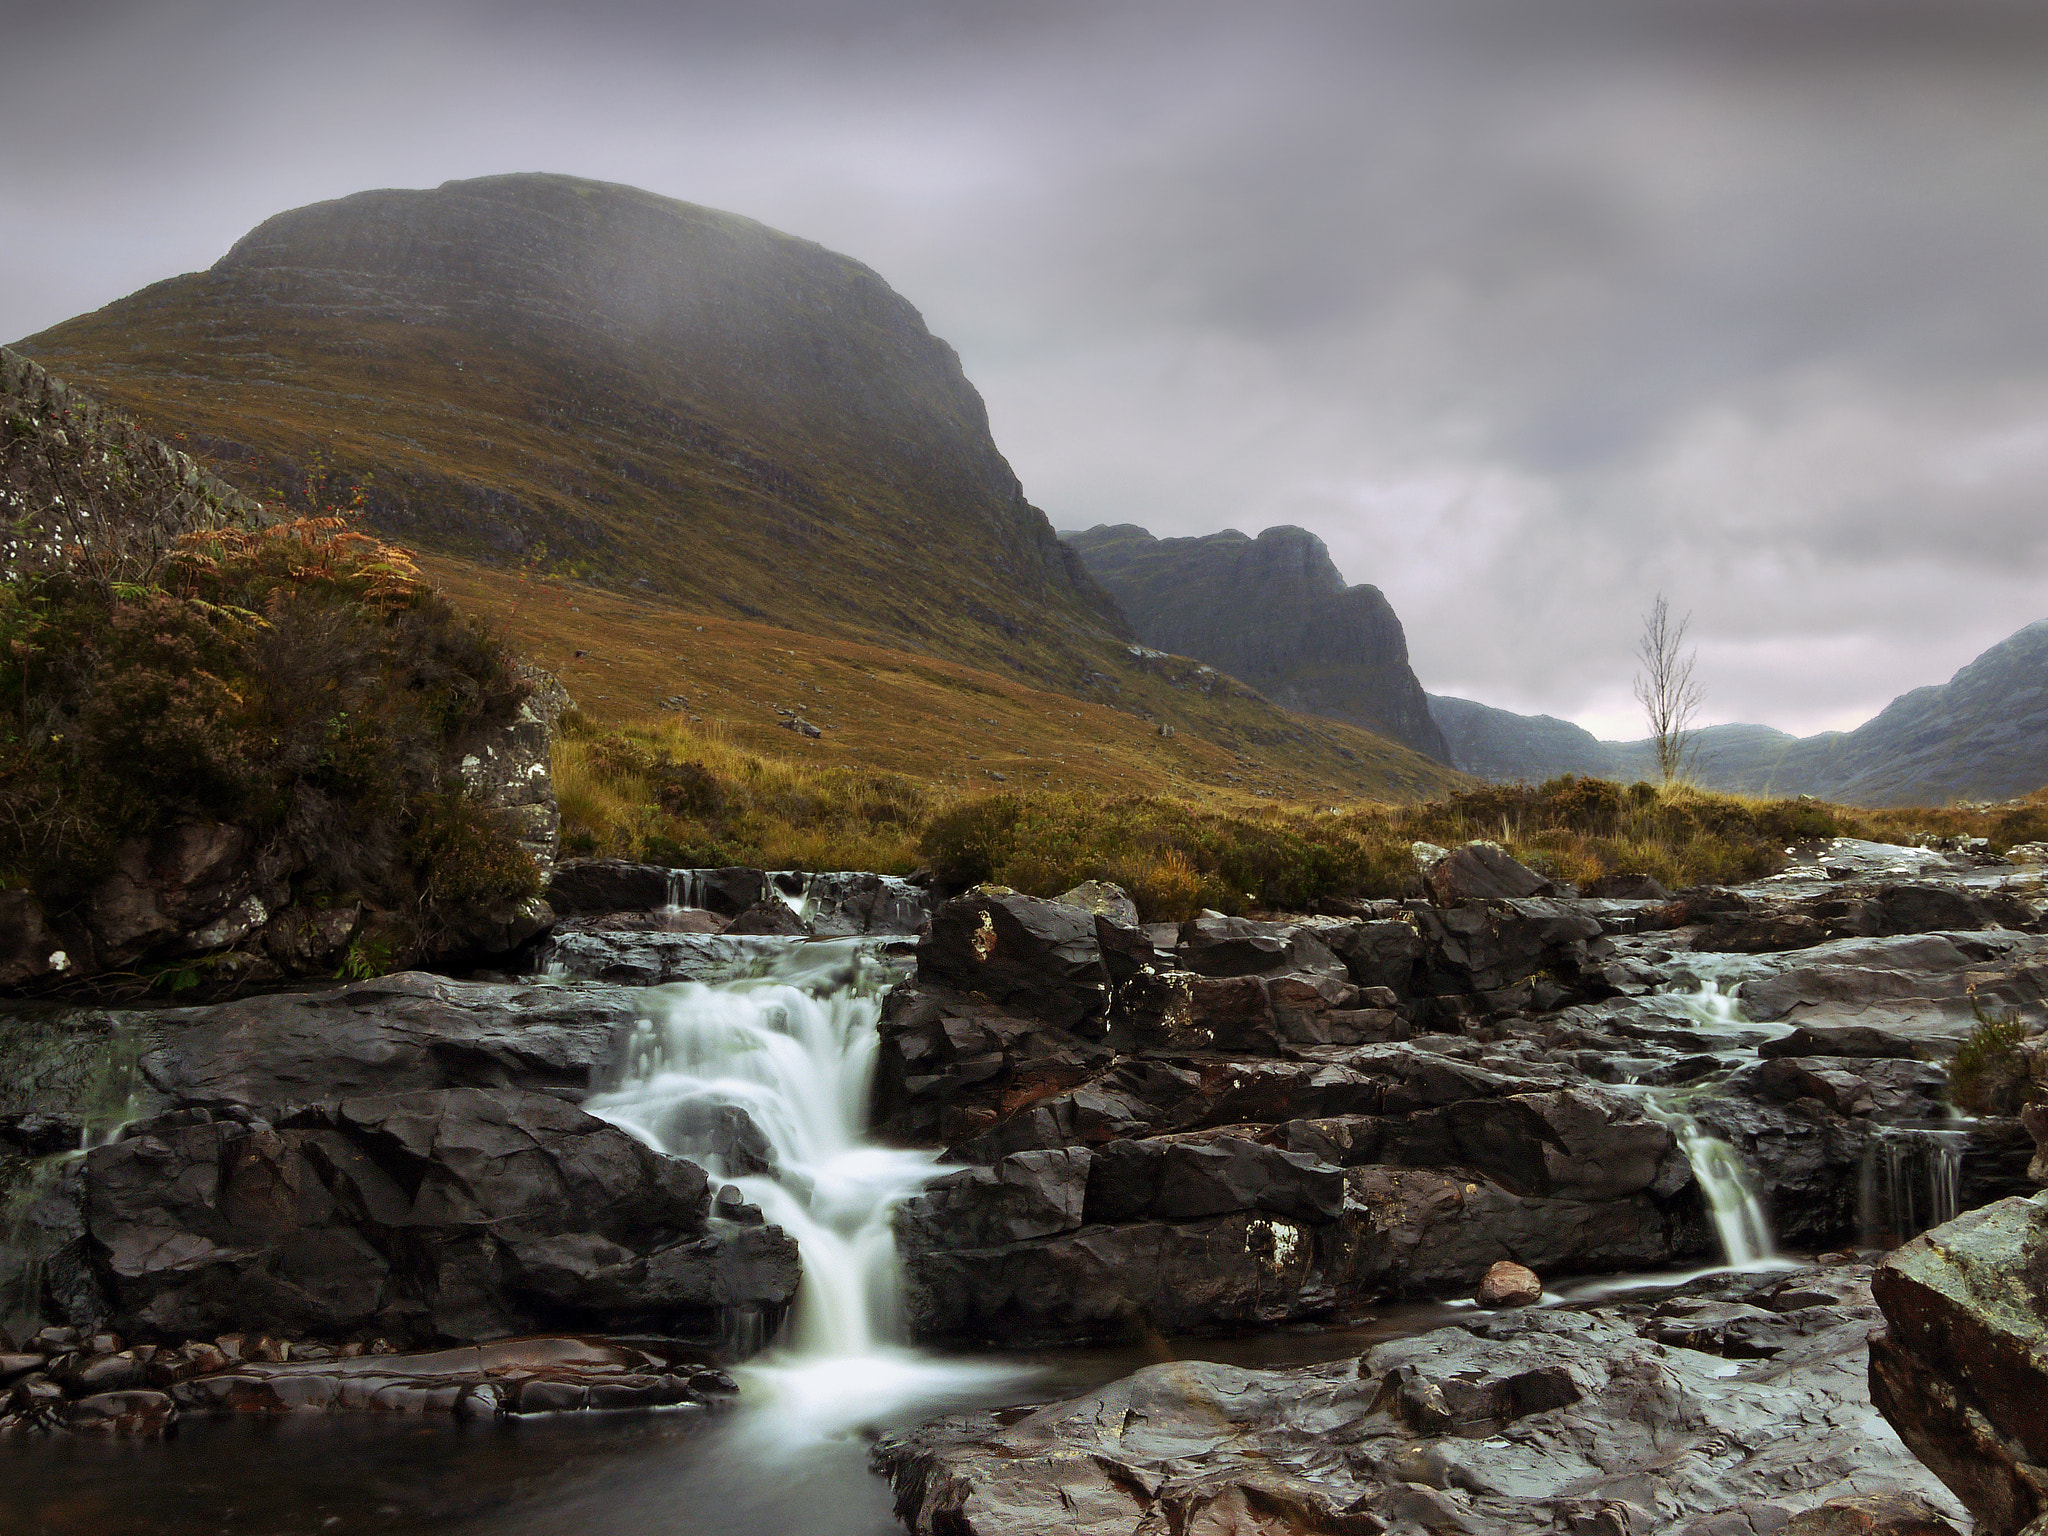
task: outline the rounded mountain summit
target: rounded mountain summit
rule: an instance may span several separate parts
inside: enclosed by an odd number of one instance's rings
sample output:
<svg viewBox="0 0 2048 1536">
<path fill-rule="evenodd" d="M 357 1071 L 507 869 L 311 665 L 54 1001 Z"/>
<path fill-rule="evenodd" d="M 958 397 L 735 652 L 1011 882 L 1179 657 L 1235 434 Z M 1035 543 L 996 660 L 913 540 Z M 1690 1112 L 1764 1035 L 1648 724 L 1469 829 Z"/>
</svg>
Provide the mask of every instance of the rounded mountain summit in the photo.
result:
<svg viewBox="0 0 2048 1536">
<path fill-rule="evenodd" d="M 303 504 L 334 500 L 359 486 L 372 524 L 421 548 L 651 590 L 692 607 L 870 636 L 1066 686 L 1126 625 L 1024 493 L 990 436 L 985 407 L 951 347 L 929 333 L 917 311 L 864 264 L 750 220 L 622 186 L 551 174 L 517 174 L 352 195 L 271 217 L 207 271 L 175 277 L 21 342 L 19 350 L 205 455 L 245 490 Z"/>
</svg>

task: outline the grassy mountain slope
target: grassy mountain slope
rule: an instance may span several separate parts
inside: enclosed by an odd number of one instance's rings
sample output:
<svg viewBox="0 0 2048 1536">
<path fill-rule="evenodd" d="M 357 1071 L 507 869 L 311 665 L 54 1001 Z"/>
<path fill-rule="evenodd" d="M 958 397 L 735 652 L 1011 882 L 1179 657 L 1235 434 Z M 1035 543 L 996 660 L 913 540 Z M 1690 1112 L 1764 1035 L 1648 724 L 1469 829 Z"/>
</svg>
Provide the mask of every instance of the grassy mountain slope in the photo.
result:
<svg viewBox="0 0 2048 1536">
<path fill-rule="evenodd" d="M 1342 723 L 1281 714 L 1249 690 L 1179 657 L 1132 657 L 1122 709 L 1032 687 L 1000 673 L 848 639 L 813 636 L 715 613 L 691 614 L 660 600 L 606 591 L 586 583 L 529 579 L 447 556 L 424 556 L 420 565 L 461 607 L 484 616 L 509 641 L 562 679 L 584 715 L 602 727 L 624 726 L 671 709 L 721 731 L 735 746 L 819 764 L 866 768 L 968 789 L 1053 789 L 1181 794 L 1200 801 L 1334 800 L 1372 783 L 1382 798 L 1404 802 L 1439 795 L 1467 781 L 1429 759 Z M 821 729 L 815 740 L 784 727 L 782 710 L 794 710 Z"/>
<path fill-rule="evenodd" d="M 1307 723 L 1227 680 L 1176 687 L 1158 675 L 1163 662 L 1130 647 L 1122 615 L 1023 495 L 950 348 L 929 334 L 915 310 L 860 263 L 743 219 L 621 187 L 558 176 L 522 175 L 352 196 L 273 217 L 207 271 L 174 278 L 28 339 L 21 349 L 201 456 L 245 492 L 308 507 L 358 487 L 371 526 L 471 573 L 472 597 L 496 618 L 518 575 L 573 580 L 646 600 L 645 612 L 757 623 L 732 633 L 763 646 L 768 625 L 838 642 L 914 652 L 1205 734 L 1218 751 L 1253 747 L 1315 792 L 1407 798 L 1451 781 L 1395 748 Z M 535 638 L 599 651 L 608 642 L 570 626 Z"/>
</svg>

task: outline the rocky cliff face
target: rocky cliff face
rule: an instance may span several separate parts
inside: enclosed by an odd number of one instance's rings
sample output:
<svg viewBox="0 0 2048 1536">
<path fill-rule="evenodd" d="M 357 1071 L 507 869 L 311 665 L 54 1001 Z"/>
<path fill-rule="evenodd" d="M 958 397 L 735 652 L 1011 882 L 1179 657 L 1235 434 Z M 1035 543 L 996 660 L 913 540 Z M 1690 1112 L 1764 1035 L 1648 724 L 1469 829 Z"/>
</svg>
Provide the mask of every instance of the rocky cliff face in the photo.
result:
<svg viewBox="0 0 2048 1536">
<path fill-rule="evenodd" d="M 1198 538 L 1157 539 L 1140 527 L 1120 524 L 1064 535 L 1097 580 L 1116 598 L 1144 643 L 1204 661 L 1257 687 L 1285 707 L 1348 721 L 1446 762 L 1450 750 L 1410 667 L 1403 625 L 1381 592 L 1370 585 L 1346 585 L 1321 539 L 1297 527 L 1271 527 L 1252 539 L 1234 530 Z"/>
<path fill-rule="evenodd" d="M 1695 776 L 1705 788 L 1774 795 L 1811 794 L 1849 804 L 1880 806 L 2009 799 L 2029 793 L 2048 780 L 2048 619 L 2029 626 L 1988 650 L 1942 685 L 1923 687 L 1901 696 L 1861 728 L 1801 738 L 1761 725 L 1730 724 L 1697 731 Z M 1651 742 L 1603 742 L 1576 725 L 1547 716 L 1524 716 L 1461 699 L 1429 696 L 1429 710 L 1446 737 L 1453 766 L 1488 780 L 1538 782 L 1565 772 L 1628 780 L 1655 778 L 1656 762 Z"/>
<path fill-rule="evenodd" d="M 911 305 L 861 263 L 738 217 L 622 187 L 555 175 L 509 175 L 413 191 L 371 191 L 279 215 L 254 230 L 209 271 L 175 278 L 28 340 L 22 349 L 161 430 L 183 431 L 245 489 L 305 500 L 364 483 L 373 523 L 425 549 L 584 575 L 796 626 L 887 633 L 923 648 L 1070 684 L 1081 669 L 1068 655 L 1112 642 L 1124 629 L 1110 601 L 1073 563 L 994 445 L 981 399 Z"/>
</svg>

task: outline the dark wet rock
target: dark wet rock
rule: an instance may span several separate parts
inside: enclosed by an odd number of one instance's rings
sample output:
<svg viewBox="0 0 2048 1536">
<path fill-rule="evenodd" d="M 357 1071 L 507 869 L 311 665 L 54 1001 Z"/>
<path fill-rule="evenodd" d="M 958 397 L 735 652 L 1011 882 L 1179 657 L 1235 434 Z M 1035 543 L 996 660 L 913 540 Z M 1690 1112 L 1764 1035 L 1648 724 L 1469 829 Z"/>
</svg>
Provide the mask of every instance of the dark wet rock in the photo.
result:
<svg viewBox="0 0 2048 1536">
<path fill-rule="evenodd" d="M 1882 1029 L 1922 1046 L 1952 1047 L 1976 1028 L 1980 1008 L 2014 1012 L 2024 1019 L 2048 1019 L 2048 942 L 2036 936 L 1991 930 L 1980 934 L 1927 934 L 1837 941 L 1798 953 L 1790 964 L 1743 982 L 1740 995 L 1750 1018 L 1823 1027 L 1854 1025 Z"/>
<path fill-rule="evenodd" d="M 60 974 L 72 964 L 62 941 L 49 927 L 42 906 L 32 892 L 26 889 L 0 891 L 0 989 L 13 990 Z"/>
<path fill-rule="evenodd" d="M 1498 844 L 1477 840 L 1452 850 L 1432 863 L 1423 875 L 1432 902 L 1447 906 L 1470 900 L 1498 900 L 1550 895 L 1555 889 L 1554 883 L 1515 860 Z"/>
<path fill-rule="evenodd" d="M 1602 937 L 1601 923 L 1571 903 L 1549 898 L 1472 902 L 1456 907 L 1431 908 L 1417 904 L 1411 911 L 1426 948 L 1430 990 L 1439 993 L 1496 993 L 1544 973 L 1575 981 L 1589 971 L 1589 943 Z M 1566 1000 L 1561 994 L 1550 1006 Z"/>
<path fill-rule="evenodd" d="M 1312 973 L 1340 977 L 1346 974 L 1346 966 L 1321 940 L 1319 931 L 1298 925 L 1220 916 L 1202 916 L 1182 924 L 1176 954 L 1181 967 L 1204 977 L 1243 977 L 1283 973 Z"/>
<path fill-rule="evenodd" d="M 735 935 L 766 935 L 803 938 L 809 931 L 802 918 L 785 902 L 775 895 L 744 908 L 724 927 L 723 932 Z"/>
<path fill-rule="evenodd" d="M 373 1329 L 400 1340 L 468 1339 L 529 1330 L 566 1310 L 599 1322 L 617 1314 L 639 1324 L 655 1316 L 678 1334 L 709 1334 L 720 1309 L 739 1300 L 777 1306 L 794 1290 L 794 1248 L 776 1228 L 706 1233 L 707 1179 L 696 1165 L 656 1153 L 623 1131 L 542 1093 L 461 1089 L 359 1097 L 304 1110 L 275 1126 L 178 1112 L 149 1123 L 86 1158 L 86 1209 L 97 1264 L 121 1330 L 145 1338 L 182 1338 L 238 1327 L 331 1338 Z"/>
<path fill-rule="evenodd" d="M 1029 897 L 1002 888 L 986 887 L 946 902 L 932 918 L 930 932 L 918 947 L 919 978 L 973 993 L 1067 1030 L 1100 1020 L 1108 1005 L 1108 979 L 1091 912 Z"/>
<path fill-rule="evenodd" d="M 1543 1290 L 1540 1277 L 1528 1267 L 1509 1260 L 1501 1260 L 1490 1266 L 1481 1279 L 1474 1297 L 1478 1305 L 1491 1309 L 1534 1305 L 1542 1300 Z"/>
<path fill-rule="evenodd" d="M 1053 898 L 1059 903 L 1080 908 L 1104 918 L 1117 927 L 1129 929 L 1138 929 L 1141 920 L 1137 905 L 1122 887 L 1107 881 L 1089 880 Z"/>
<path fill-rule="evenodd" d="M 900 1245 L 922 1251 L 946 1247 L 994 1247 L 1071 1231 L 1082 1226 L 1093 1154 L 1084 1149 L 1066 1147 L 1012 1154 L 987 1167 L 968 1168 L 938 1179 L 901 1208 L 896 1221 Z"/>
<path fill-rule="evenodd" d="M 1815 917 L 1795 911 L 1763 914 L 1728 914 L 1716 917 L 1694 944 L 1697 950 L 1754 953 L 1794 950 L 1811 947 L 1831 937 L 1828 927 Z"/>
<path fill-rule="evenodd" d="M 1141 1332 L 1195 1332 L 1322 1317 L 1386 1296 L 1469 1295 L 1490 1266 L 1508 1255 L 1561 1274 L 1667 1262 L 1691 1240 L 1683 1221 L 1646 1195 L 1598 1202 L 1519 1196 L 1477 1175 L 1367 1166 L 1343 1170 L 1343 1208 L 1333 1221 L 1245 1209 L 1194 1219 L 1096 1222 L 1047 1238 L 978 1247 L 963 1246 L 943 1224 L 905 1229 L 906 1312 L 918 1337 L 1004 1345 L 1119 1339 Z M 1243 1174 L 1262 1199 L 1314 1215 L 1331 1177 L 1304 1153 L 1296 1164 L 1272 1164 L 1297 1181 L 1254 1184 L 1257 1170 Z M 1203 1168 L 1198 1183 L 1160 1196 L 1134 1178 L 1141 1194 L 1183 1210 L 1248 1198 Z M 1131 1156 L 1119 1142 L 1097 1153 L 1097 1158 Z M 1113 1190 L 1115 1211 L 1129 1208 L 1126 1190 Z"/>
<path fill-rule="evenodd" d="M 665 866 L 608 859 L 562 861 L 549 873 L 543 893 L 550 906 L 562 916 L 657 910 L 668 902 L 674 871 Z"/>
<path fill-rule="evenodd" d="M 879 1026 L 880 1038 L 871 1119 L 880 1135 L 916 1145 L 950 1142 L 968 1138 L 1021 1107 L 1086 1083 L 1110 1063 L 1113 1053 L 1107 1046 L 1064 1029 L 947 988 L 921 982 L 897 987 L 887 999 Z"/>
<path fill-rule="evenodd" d="M 1907 934 L 1982 929 L 1991 920 L 1980 897 L 1952 886 L 1933 884 L 1912 884 L 1881 887 L 1876 898 L 1881 910 L 1884 933 Z"/>
<path fill-rule="evenodd" d="M 1869 1310 L 1846 1306 L 1770 1360 L 1736 1361 L 1643 1338 L 1623 1308 L 1574 1313 L 1518 1310 L 1374 1347 L 1362 1360 L 1275 1372 L 1190 1361 L 1151 1367 L 1096 1392 L 1034 1410 L 952 1416 L 882 1438 L 871 1461 L 895 1488 L 899 1517 L 919 1536 L 1036 1536 L 1048 1530 L 1086 1530 L 1093 1536 L 1150 1536 L 1154 1532 L 1461 1532 L 1477 1536 L 1668 1531 L 1717 1536 L 1773 1530 L 1796 1511 L 1830 1499 L 1910 1493 L 1951 1518 L 1958 1509 L 1901 1447 L 1867 1434 L 1870 1410 L 1861 1380 Z"/>
<path fill-rule="evenodd" d="M 1758 1056 L 1765 1059 L 1784 1056 L 1877 1059 L 1917 1059 L 1921 1053 L 1917 1046 L 1895 1034 L 1865 1026 L 1816 1027 L 1800 1026 L 1780 1038 L 1764 1042 L 1757 1047 Z"/>
<path fill-rule="evenodd" d="M 736 1392 L 730 1378 L 687 1351 L 669 1349 L 660 1354 L 621 1343 L 580 1338 L 529 1337 L 411 1355 L 372 1353 L 328 1361 L 280 1364 L 240 1363 L 182 1379 L 171 1394 L 186 1411 L 205 1414 L 274 1416 L 316 1411 L 364 1411 L 397 1414 L 446 1414 L 469 1420 L 512 1414 L 724 1406 Z"/>
<path fill-rule="evenodd" d="M 1976 1519 L 1982 1536 L 2011 1536 L 2048 1513 L 2048 1293 L 2048 1202 L 2036 1197 L 2006 1200 L 1965 1215 L 1906 1244 L 1887 1258 L 1874 1275 L 1873 1291 L 1889 1329 L 1870 1342 L 1871 1399 L 1907 1445 L 1948 1485 Z"/>
<path fill-rule="evenodd" d="M 75 1432 L 138 1438 L 158 1438 L 174 1432 L 179 1409 L 168 1395 L 152 1389 L 105 1391 L 67 1403 L 64 1412 L 64 1426 Z"/>
<path fill-rule="evenodd" d="M 788 950 L 787 938 L 739 934 L 729 924 L 725 933 L 713 935 L 650 930 L 610 931 L 571 930 L 549 940 L 542 951 L 550 968 L 564 976 L 630 987 L 647 987 L 675 981 L 722 982 Z"/>
<path fill-rule="evenodd" d="M 1087 1218 L 1098 1223 L 1149 1221 L 1183 1222 L 1240 1211 L 1260 1211 L 1307 1223 L 1333 1221 L 1344 1209 L 1345 1190 L 1343 1170 L 1312 1158 L 1225 1134 L 1201 1135 L 1137 1139 L 1113 1142 L 1097 1152 L 1087 1177 Z"/>
<path fill-rule="evenodd" d="M 1509 1190 L 1532 1196 L 1593 1200 L 1619 1199 L 1647 1189 L 1667 1197 L 1686 1185 L 1691 1175 L 1669 1128 L 1643 1116 L 1637 1102 L 1591 1087 L 1492 1097 L 1473 1097 L 1383 1121 L 1375 1158 L 1382 1162 L 1418 1168 L 1469 1168 L 1483 1172 Z"/>
<path fill-rule="evenodd" d="M 898 877 L 859 872 L 822 872 L 808 876 L 804 884 L 803 916 L 809 932 L 818 937 L 848 937 L 862 935 L 919 935 L 931 916 L 929 893 Z"/>
<path fill-rule="evenodd" d="M 1649 874 L 1638 872 L 1614 872 L 1597 877 L 1583 888 L 1582 895 L 1593 898 L 1662 902 L 1669 899 L 1671 893 Z"/>
<path fill-rule="evenodd" d="M 1419 992 L 1425 945 L 1414 924 L 1394 919 L 1319 927 L 1315 936 L 1344 962 L 1351 980 L 1362 988 L 1385 987 L 1403 1001 Z"/>
<path fill-rule="evenodd" d="M 619 1058 L 619 1045 L 646 1010 L 645 999 L 623 990 L 460 982 L 412 971 L 319 993 L 239 999 L 193 1013 L 157 1031 L 160 1044 L 142 1054 L 141 1074 L 161 1103 L 241 1106 L 275 1116 L 297 1107 L 353 1095 L 453 1088 L 518 1088 L 580 1101 Z"/>
<path fill-rule="evenodd" d="M 729 921 L 703 908 L 660 908 L 655 911 L 612 913 L 594 917 L 576 917 L 558 921 L 550 932 L 557 938 L 580 933 L 672 933 L 717 934 L 727 931 Z"/>
</svg>

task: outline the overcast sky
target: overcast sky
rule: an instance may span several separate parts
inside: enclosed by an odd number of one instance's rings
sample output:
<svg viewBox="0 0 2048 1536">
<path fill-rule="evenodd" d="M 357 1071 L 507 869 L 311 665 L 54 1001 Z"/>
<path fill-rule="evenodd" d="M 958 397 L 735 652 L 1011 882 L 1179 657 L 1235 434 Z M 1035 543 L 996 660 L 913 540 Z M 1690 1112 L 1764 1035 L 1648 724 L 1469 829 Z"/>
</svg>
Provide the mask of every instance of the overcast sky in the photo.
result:
<svg viewBox="0 0 2048 1536">
<path fill-rule="evenodd" d="M 1062 0 L 609 0 L 331 5 L 0 0 L 0 338 L 15 338 L 217 257 L 271 212 L 359 190 L 526 169 L 581 173 L 747 214 L 867 261 L 958 348 L 1027 491 L 1060 528 L 1135 521 L 1164 536 L 1296 522 L 1323 536 L 1348 580 L 1379 584 L 1401 614 L 1424 686 L 1639 736 L 1628 650 L 1656 592 L 1692 615 L 1709 720 L 1757 720 L 1800 732 L 1858 724 L 1903 689 L 1938 681 L 2048 606 L 2048 6 L 1999 0 L 1469 0 L 1243 5 Z"/>
</svg>

